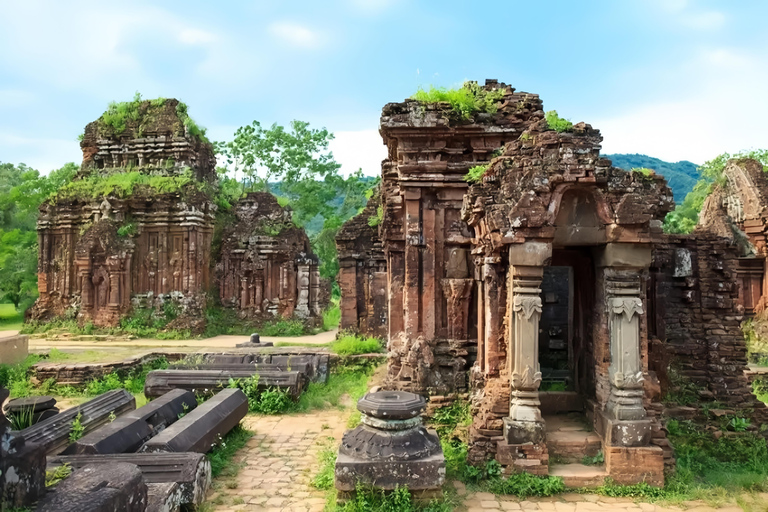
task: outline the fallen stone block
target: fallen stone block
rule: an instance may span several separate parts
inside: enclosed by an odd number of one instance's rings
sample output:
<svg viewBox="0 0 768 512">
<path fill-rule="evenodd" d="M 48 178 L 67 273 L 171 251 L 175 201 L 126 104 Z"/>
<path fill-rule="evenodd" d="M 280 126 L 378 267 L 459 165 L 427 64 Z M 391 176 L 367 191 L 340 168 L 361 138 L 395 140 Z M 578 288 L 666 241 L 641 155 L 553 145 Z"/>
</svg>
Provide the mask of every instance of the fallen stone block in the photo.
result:
<svg viewBox="0 0 768 512">
<path fill-rule="evenodd" d="M 45 512 L 145 512 L 148 501 L 147 487 L 142 478 L 141 472 L 137 466 L 123 462 L 119 463 L 87 465 L 75 471 L 67 478 L 58 484 L 53 492 L 49 492 L 38 504 L 37 511 Z"/>
<path fill-rule="evenodd" d="M 277 371 L 259 372 L 254 369 L 230 370 L 156 370 L 149 373 L 145 382 L 144 394 L 149 398 L 158 397 L 173 389 L 186 389 L 198 395 L 211 394 L 228 386 L 230 379 L 247 379 L 256 374 L 259 374 L 258 389 L 265 390 L 272 388 L 285 389 L 293 399 L 297 399 L 303 390 L 305 378 L 298 372 Z"/>
<path fill-rule="evenodd" d="M 246 395 L 239 389 L 228 388 L 221 391 L 191 412 L 147 442 L 141 447 L 140 452 L 189 452 L 206 453 L 243 419 L 248 411 L 248 401 Z"/>
<path fill-rule="evenodd" d="M 141 445 L 158 432 L 175 422 L 178 418 L 197 406 L 196 398 L 191 392 L 180 389 L 173 389 L 159 398 L 140 408 L 126 413 L 122 416 L 86 435 L 68 447 L 63 454 L 107 454 L 135 452 Z"/>
<path fill-rule="evenodd" d="M 180 511 L 182 506 L 180 494 L 180 486 L 173 481 L 168 483 L 163 483 L 147 484 L 148 494 L 148 504 L 145 512 L 176 512 Z"/>
<path fill-rule="evenodd" d="M 180 504 L 197 506 L 203 503 L 211 481 L 211 464 L 203 454 L 190 452 L 180 453 L 161 453 L 135 453 L 95 455 L 61 455 L 49 457 L 47 463 L 48 470 L 64 464 L 69 464 L 74 470 L 93 464 L 131 463 L 137 466 L 142 473 L 144 481 L 150 488 L 150 496 L 157 498 L 157 493 L 164 492 L 161 487 L 152 489 L 154 485 L 174 483 L 178 486 L 173 489 L 173 496 L 177 496 Z"/>
<path fill-rule="evenodd" d="M 84 428 L 84 436 L 110 421 L 110 414 L 119 416 L 125 412 L 135 409 L 135 398 L 124 389 L 118 389 L 100 395 L 78 406 L 65 410 L 54 416 L 25 429 L 20 432 L 28 443 L 41 445 L 48 455 L 59 453 L 69 444 L 69 438 L 74 420 L 80 415 L 80 423 Z"/>
</svg>

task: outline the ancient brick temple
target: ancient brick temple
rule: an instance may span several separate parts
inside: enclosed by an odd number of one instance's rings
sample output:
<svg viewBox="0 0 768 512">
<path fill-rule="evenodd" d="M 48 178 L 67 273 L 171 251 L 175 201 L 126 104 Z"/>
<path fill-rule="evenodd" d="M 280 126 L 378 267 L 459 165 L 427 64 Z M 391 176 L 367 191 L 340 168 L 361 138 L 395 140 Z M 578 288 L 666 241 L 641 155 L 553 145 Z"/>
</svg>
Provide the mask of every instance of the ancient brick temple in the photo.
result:
<svg viewBox="0 0 768 512">
<path fill-rule="evenodd" d="M 387 334 L 387 294 L 388 290 L 386 260 L 381 241 L 378 234 L 379 226 L 378 212 L 381 207 L 380 195 L 377 194 L 371 198 L 363 211 L 343 225 L 336 236 L 336 240 L 340 270 L 338 280 L 341 291 L 341 313 L 340 328 L 353 330 L 360 333 L 384 338 Z"/>
<path fill-rule="evenodd" d="M 392 388 L 437 395 L 470 390 L 474 422 L 470 430 L 469 462 L 480 463 L 494 457 L 509 471 L 550 472 L 549 452 L 561 459 L 578 455 L 556 430 L 567 413 L 584 415 L 594 431 L 584 438 L 584 445 L 604 453 L 604 475 L 623 483 L 646 482 L 662 485 L 664 467 L 675 462 L 660 421 L 660 393 L 668 386 L 667 371 L 671 362 L 703 388 L 701 395 L 731 404 L 743 414 L 764 418 L 765 408 L 754 398 L 743 374 L 746 358 L 740 327 L 743 311 L 739 303 L 739 252 L 731 241 L 703 228 L 694 236 L 669 236 L 662 233 L 663 218 L 674 206 L 671 190 L 659 174 L 619 170 L 599 155 L 602 138 L 591 126 L 580 122 L 561 134 L 549 127 L 538 95 L 519 92 L 497 81 L 487 81 L 485 91 L 504 91 L 492 110 L 465 118 L 443 103 L 427 104 L 412 100 L 384 106 L 380 129 L 389 154 L 382 167 L 383 221 L 378 231 L 385 255 L 389 297 L 386 313 L 371 294 L 360 293 L 369 277 L 351 257 L 343 294 L 355 292 L 354 311 L 388 317 L 388 385 Z M 466 182 L 469 168 L 488 166 L 476 184 Z"/>
<path fill-rule="evenodd" d="M 294 315 L 300 318 L 319 318 L 328 303 L 328 283 L 320 278 L 317 257 L 311 250 L 309 240 L 304 230 L 295 226 L 291 219 L 291 210 L 280 206 L 274 196 L 266 192 L 256 192 L 248 194 L 235 205 L 234 212 L 236 220 L 223 234 L 220 260 L 217 265 L 220 298 L 223 306 L 236 308 L 242 317 L 280 316 L 287 317 Z"/>
<path fill-rule="evenodd" d="M 140 104 L 138 119 L 128 121 L 120 133 L 102 118 L 88 125 L 81 143 L 83 163 L 76 182 L 119 173 L 132 172 L 168 178 L 188 176 L 188 184 L 168 193 L 138 184 L 130 191 L 117 191 L 103 195 L 84 188 L 70 194 L 63 193 L 41 205 L 38 223 L 39 255 L 38 270 L 39 298 L 29 313 L 35 320 L 75 314 L 81 320 L 104 326 L 117 324 L 120 317 L 130 311 L 132 299 L 154 299 L 173 294 L 186 306 L 201 308 L 201 294 L 208 289 L 210 278 L 210 249 L 215 208 L 202 185 L 216 181 L 214 152 L 210 143 L 188 133 L 178 111 L 178 100 L 166 100 L 161 104 L 146 101 Z"/>
</svg>

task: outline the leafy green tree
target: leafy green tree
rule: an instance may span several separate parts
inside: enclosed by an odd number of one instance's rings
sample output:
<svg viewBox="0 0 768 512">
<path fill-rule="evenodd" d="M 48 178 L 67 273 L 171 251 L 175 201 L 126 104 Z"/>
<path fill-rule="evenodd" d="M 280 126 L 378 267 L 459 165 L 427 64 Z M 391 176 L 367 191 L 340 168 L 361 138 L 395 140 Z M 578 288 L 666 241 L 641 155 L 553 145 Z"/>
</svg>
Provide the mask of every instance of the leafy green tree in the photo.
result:
<svg viewBox="0 0 768 512">
<path fill-rule="evenodd" d="M 371 180 L 364 177 L 361 170 L 345 178 L 339 174 L 340 165 L 335 161 L 327 146 L 334 136 L 325 129 L 312 129 L 307 122 L 293 121 L 288 130 L 274 123 L 268 130 L 263 128 L 257 120 L 251 124 L 238 128 L 231 142 L 217 144 L 218 151 L 224 156 L 229 168 L 234 174 L 234 178 L 223 178 L 220 182 L 229 189 L 239 173 L 242 178 L 242 191 L 257 190 L 272 191 L 292 207 L 294 223 L 305 228 L 310 235 L 313 247 L 321 260 L 321 276 L 334 279 L 338 271 L 335 243 L 335 236 L 342 224 L 362 209 L 366 202 L 365 192 L 371 185 Z"/>
<path fill-rule="evenodd" d="M 664 222 L 664 231 L 670 233 L 689 233 L 693 231 L 698 223 L 700 211 L 706 198 L 711 192 L 715 185 L 723 185 L 725 181 L 724 171 L 728 160 L 747 158 L 758 160 L 764 166 L 768 166 L 768 150 L 753 150 L 751 151 L 742 151 L 735 154 L 724 153 L 708 161 L 697 169 L 701 177 L 694 186 L 692 191 L 687 194 L 683 202 L 667 215 Z"/>
<path fill-rule="evenodd" d="M 37 296 L 37 236 L 35 231 L 24 231 L 16 229 L 8 232 L 0 232 L 0 302 L 10 302 L 18 309 L 25 309 L 34 301 Z"/>
</svg>

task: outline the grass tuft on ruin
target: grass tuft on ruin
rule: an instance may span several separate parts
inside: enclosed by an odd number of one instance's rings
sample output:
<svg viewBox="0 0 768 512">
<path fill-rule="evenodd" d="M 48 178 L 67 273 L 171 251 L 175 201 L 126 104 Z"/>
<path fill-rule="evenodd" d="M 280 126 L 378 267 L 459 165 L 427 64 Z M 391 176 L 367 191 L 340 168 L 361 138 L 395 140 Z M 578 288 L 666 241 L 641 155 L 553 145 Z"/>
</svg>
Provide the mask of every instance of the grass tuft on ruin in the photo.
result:
<svg viewBox="0 0 768 512">
<path fill-rule="evenodd" d="M 448 103 L 453 114 L 462 119 L 467 120 L 474 114 L 478 112 L 483 112 L 492 114 L 498 111 L 499 103 L 503 97 L 504 89 L 488 90 L 478 85 L 477 82 L 467 81 L 459 88 L 450 88 L 430 86 L 426 89 L 420 87 L 411 99 L 426 103 Z"/>
</svg>

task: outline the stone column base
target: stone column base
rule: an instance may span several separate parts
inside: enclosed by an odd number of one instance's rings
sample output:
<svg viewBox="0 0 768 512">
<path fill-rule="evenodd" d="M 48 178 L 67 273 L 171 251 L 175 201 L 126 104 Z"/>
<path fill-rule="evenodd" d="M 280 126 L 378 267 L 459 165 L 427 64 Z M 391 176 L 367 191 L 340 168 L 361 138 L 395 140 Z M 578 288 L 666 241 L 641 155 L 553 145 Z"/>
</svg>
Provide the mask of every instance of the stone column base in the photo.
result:
<svg viewBox="0 0 768 512">
<path fill-rule="evenodd" d="M 595 410 L 595 426 L 596 430 L 601 436 L 606 446 L 627 447 L 644 447 L 649 445 L 652 435 L 651 419 L 625 420 L 618 420 L 609 416 L 605 411 Z"/>
<path fill-rule="evenodd" d="M 535 444 L 530 442 L 519 444 L 510 444 L 505 439 L 497 442 L 496 460 L 505 468 L 505 473 L 510 474 L 520 472 L 526 472 L 541 476 L 547 476 L 549 468 L 548 465 L 549 458 L 547 448 L 543 442 Z"/>
<path fill-rule="evenodd" d="M 506 417 L 503 418 L 504 430 L 504 438 L 506 442 L 512 445 L 517 444 L 531 443 L 538 444 L 545 442 L 545 421 L 519 421 Z"/>
<path fill-rule="evenodd" d="M 606 446 L 604 450 L 605 463 L 608 474 L 613 480 L 620 484 L 629 485 L 645 482 L 652 486 L 664 487 L 664 463 L 663 450 L 657 446 L 633 447 Z"/>
</svg>

